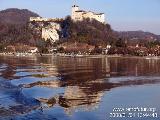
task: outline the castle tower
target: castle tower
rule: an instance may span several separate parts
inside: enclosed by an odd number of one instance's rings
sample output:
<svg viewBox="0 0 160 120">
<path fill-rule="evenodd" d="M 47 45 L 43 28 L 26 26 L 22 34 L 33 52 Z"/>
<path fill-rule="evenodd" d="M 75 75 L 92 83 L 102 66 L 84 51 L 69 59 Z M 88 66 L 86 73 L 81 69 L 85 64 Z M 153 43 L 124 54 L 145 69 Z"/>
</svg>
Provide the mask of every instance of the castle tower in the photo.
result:
<svg viewBox="0 0 160 120">
<path fill-rule="evenodd" d="M 79 9 L 79 6 L 75 5 L 72 6 L 72 12 L 71 17 L 74 21 L 76 16 L 76 11 L 80 10 Z"/>
<path fill-rule="evenodd" d="M 97 13 L 90 11 L 79 10 L 79 6 L 78 6 L 74 3 L 73 7 L 72 5 L 71 19 L 74 21 L 83 21 L 81 20 L 89 18 L 91 20 L 95 19 L 96 20 L 102 23 L 105 23 L 105 17 L 104 13 Z M 75 0 L 74 1 L 75 3 Z"/>
</svg>

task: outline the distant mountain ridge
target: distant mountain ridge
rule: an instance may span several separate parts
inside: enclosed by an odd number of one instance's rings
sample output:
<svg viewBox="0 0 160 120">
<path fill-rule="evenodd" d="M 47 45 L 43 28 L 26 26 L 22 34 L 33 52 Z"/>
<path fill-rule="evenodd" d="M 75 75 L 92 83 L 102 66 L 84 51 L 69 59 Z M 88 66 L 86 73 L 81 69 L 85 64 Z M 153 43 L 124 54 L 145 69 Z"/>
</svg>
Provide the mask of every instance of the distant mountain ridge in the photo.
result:
<svg viewBox="0 0 160 120">
<path fill-rule="evenodd" d="M 3 52 L 2 48 L 4 48 L 4 46 L 12 44 L 20 43 L 28 45 L 34 45 L 37 39 L 40 39 L 40 35 L 34 34 L 32 29 L 29 29 L 28 26 L 28 22 L 30 17 L 38 17 L 39 15 L 26 9 L 23 9 L 11 8 L 9 9 L 8 9 L 0 11 L 0 48 Z"/>
<path fill-rule="evenodd" d="M 116 32 L 118 31 L 114 32 L 121 38 L 125 38 L 131 40 L 150 40 L 148 41 L 160 40 L 160 35 L 157 35 L 153 33 L 141 31 L 126 31 Z"/>
<path fill-rule="evenodd" d="M 1 23 L 14 24 L 26 24 L 28 21 L 30 17 L 38 17 L 39 15 L 26 9 L 11 8 L 9 9 L 8 9 L 0 11 L 0 21 Z"/>
</svg>

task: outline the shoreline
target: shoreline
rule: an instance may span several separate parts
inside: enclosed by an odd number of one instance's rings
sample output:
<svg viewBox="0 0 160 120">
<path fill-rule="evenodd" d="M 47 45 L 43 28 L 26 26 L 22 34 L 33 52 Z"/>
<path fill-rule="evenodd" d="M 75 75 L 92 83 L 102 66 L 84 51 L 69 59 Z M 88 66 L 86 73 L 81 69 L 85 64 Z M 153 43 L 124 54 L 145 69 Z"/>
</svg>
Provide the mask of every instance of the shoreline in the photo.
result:
<svg viewBox="0 0 160 120">
<path fill-rule="evenodd" d="M 138 58 L 153 59 L 160 59 L 160 56 L 138 56 L 124 55 L 117 55 L 119 54 L 113 55 L 104 55 L 100 54 L 96 55 L 74 55 L 76 56 L 72 55 L 65 55 L 51 54 L 52 53 L 48 54 L 38 54 L 40 53 L 32 54 L 24 54 L 26 53 L 17 56 L 16 54 L 0 53 L 0 56 L 13 57 L 18 57 L 16 58 L 21 57 L 42 57 L 51 56 L 60 57 L 64 57 L 79 58 L 100 58 L 104 57 L 113 58 Z"/>
</svg>

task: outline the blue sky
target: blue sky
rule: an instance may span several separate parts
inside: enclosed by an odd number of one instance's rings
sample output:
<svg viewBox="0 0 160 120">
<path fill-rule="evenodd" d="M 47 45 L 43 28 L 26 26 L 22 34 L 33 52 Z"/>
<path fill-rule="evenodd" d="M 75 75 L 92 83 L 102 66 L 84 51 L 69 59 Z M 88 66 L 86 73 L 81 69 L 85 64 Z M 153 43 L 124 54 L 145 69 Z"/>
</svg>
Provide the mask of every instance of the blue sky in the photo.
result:
<svg viewBox="0 0 160 120">
<path fill-rule="evenodd" d="M 106 21 L 111 25 L 114 30 L 123 31 L 128 31 L 141 30 L 155 33 L 160 35 L 160 0 L 76 0 L 77 5 L 79 5 L 82 9 L 95 11 L 100 12 L 104 12 L 106 16 Z M 0 10 L 3 10 L 7 8 L 15 8 L 28 9 L 37 13 L 41 16 L 44 17 L 65 17 L 66 15 L 70 15 L 71 11 L 71 6 L 72 6 L 74 2 L 73 1 L 75 0 L 0 0 Z"/>
</svg>

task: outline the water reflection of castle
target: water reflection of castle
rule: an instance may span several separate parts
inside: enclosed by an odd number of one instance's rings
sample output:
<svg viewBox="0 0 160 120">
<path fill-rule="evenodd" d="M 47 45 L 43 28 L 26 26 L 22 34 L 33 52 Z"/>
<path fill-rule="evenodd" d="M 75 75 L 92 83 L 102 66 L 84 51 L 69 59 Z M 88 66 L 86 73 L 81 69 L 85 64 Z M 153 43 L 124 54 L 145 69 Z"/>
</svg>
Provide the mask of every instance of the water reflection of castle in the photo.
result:
<svg viewBox="0 0 160 120">
<path fill-rule="evenodd" d="M 86 59 L 82 59 L 78 58 L 80 59 L 71 59 L 70 62 L 65 63 L 65 59 L 60 60 L 55 63 L 54 62 L 51 67 L 56 67 L 53 64 L 55 64 L 57 68 L 57 71 L 56 69 L 52 70 L 50 65 L 49 67 L 47 64 L 43 64 L 43 66 L 50 75 L 58 73 L 60 78 L 62 78 L 60 80 L 42 81 L 37 82 L 26 85 L 24 87 L 28 88 L 36 86 L 47 87 L 52 88 L 65 87 L 65 91 L 63 95 L 58 96 L 54 96 L 48 99 L 42 98 L 38 99 L 41 101 L 47 103 L 50 107 L 54 105 L 54 104 L 58 104 L 63 107 L 68 114 L 72 114 L 72 111 L 80 109 L 85 111 L 88 110 L 94 109 L 99 106 L 98 105 L 101 100 L 101 98 L 103 95 L 106 87 L 102 84 L 106 81 L 102 78 L 104 78 L 109 75 L 110 70 L 108 69 L 110 68 L 106 59 L 102 59 L 102 61 L 99 61 L 99 59 L 96 59 L 91 62 L 90 60 Z M 83 66 L 78 66 L 81 65 Z"/>
</svg>

